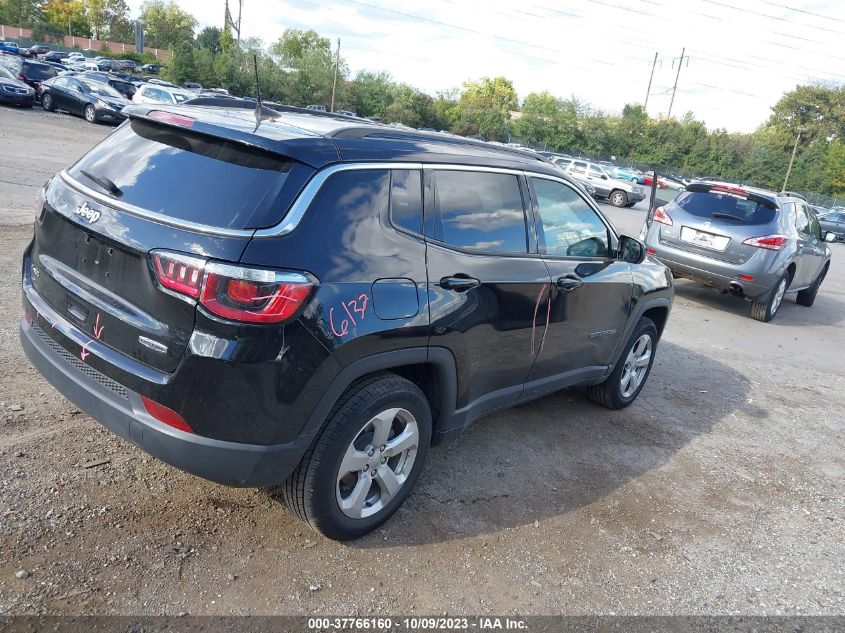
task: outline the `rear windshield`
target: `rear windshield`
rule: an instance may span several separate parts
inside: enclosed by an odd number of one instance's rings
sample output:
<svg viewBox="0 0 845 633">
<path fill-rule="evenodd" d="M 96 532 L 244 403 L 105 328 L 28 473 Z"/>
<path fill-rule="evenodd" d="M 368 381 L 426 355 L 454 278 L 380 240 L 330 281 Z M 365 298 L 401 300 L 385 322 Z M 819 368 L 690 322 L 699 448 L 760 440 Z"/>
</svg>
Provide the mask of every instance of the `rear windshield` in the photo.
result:
<svg viewBox="0 0 845 633">
<path fill-rule="evenodd" d="M 22 68 L 23 74 L 28 78 L 34 80 L 42 80 L 54 77 L 58 74 L 55 68 L 45 64 L 35 64 L 24 62 Z"/>
<path fill-rule="evenodd" d="M 726 194 L 707 192 L 694 192 L 688 191 L 682 193 L 675 198 L 674 203 L 686 212 L 698 217 L 706 217 L 720 223 L 731 224 L 756 225 L 769 224 L 775 219 L 776 211 L 770 207 L 749 199 L 744 200 L 738 197 Z"/>
<path fill-rule="evenodd" d="M 237 229 L 265 225 L 268 218 L 278 218 L 279 210 L 275 205 L 292 165 L 290 161 L 282 157 L 237 143 L 140 120 L 130 120 L 85 156 L 70 169 L 71 175 L 82 184 L 106 195 L 112 195 L 82 172 L 99 179 L 111 181 L 120 191 L 119 201 L 174 218 L 212 226 Z"/>
</svg>

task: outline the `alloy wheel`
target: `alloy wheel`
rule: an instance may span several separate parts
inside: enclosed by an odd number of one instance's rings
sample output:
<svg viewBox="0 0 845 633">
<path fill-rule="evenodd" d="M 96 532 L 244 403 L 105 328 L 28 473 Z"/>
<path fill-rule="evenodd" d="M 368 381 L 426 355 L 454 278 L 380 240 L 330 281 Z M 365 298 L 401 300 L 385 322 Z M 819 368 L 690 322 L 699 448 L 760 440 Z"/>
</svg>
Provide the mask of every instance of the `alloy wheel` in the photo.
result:
<svg viewBox="0 0 845 633">
<path fill-rule="evenodd" d="M 374 515 L 386 507 L 404 485 L 412 471 L 419 444 L 419 429 L 416 419 L 408 410 L 401 408 L 391 408 L 377 414 L 362 427 L 345 452 L 337 475 L 336 496 L 338 504 L 343 514 L 354 519 L 361 519 Z"/>
<path fill-rule="evenodd" d="M 776 291 L 772 301 L 771 311 L 772 317 L 777 312 L 781 304 L 786 291 L 786 279 L 782 279 L 779 284 Z"/>
<path fill-rule="evenodd" d="M 653 344 L 650 334 L 643 334 L 637 340 L 630 350 L 625 362 L 620 380 L 621 394 L 623 398 L 629 398 L 634 394 L 644 381 L 651 360 Z"/>
</svg>

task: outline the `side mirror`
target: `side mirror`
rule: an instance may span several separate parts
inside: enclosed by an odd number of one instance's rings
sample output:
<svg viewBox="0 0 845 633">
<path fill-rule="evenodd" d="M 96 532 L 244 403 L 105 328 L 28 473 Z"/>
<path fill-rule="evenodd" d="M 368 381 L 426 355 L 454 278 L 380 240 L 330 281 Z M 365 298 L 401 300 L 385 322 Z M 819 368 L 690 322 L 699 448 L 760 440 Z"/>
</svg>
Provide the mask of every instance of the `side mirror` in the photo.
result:
<svg viewBox="0 0 845 633">
<path fill-rule="evenodd" d="M 603 180 L 608 180 L 608 176 L 606 175 L 602 175 L 601 178 Z"/>
<path fill-rule="evenodd" d="M 837 238 L 836 234 L 832 232 L 828 231 L 824 232 L 824 241 L 830 243 L 834 242 L 838 239 Z"/>
<path fill-rule="evenodd" d="M 646 251 L 644 244 L 638 240 L 632 237 L 623 234 L 619 239 L 618 251 L 620 260 L 630 263 L 637 264 L 641 263 L 645 259 Z"/>
</svg>

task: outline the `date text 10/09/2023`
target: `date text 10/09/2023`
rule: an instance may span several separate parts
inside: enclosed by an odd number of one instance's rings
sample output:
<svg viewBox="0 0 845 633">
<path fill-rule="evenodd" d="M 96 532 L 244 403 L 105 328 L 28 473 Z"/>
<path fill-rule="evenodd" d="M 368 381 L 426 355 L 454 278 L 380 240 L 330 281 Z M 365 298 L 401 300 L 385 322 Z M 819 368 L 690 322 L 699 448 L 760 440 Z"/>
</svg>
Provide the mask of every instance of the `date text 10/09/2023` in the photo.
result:
<svg viewBox="0 0 845 633">
<path fill-rule="evenodd" d="M 338 631 L 342 630 L 359 631 L 363 630 L 384 631 L 469 630 L 527 630 L 527 623 L 521 619 L 490 616 L 472 617 L 435 617 L 416 616 L 401 618 L 381 618 L 343 617 L 309 618 L 307 624 L 308 631 Z"/>
</svg>

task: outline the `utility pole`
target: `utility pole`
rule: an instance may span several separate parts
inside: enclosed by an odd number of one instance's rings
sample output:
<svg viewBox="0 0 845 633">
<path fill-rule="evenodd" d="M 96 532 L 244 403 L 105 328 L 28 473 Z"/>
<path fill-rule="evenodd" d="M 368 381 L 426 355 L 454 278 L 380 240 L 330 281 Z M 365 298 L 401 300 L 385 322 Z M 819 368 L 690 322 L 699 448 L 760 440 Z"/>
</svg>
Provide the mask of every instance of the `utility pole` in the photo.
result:
<svg viewBox="0 0 845 633">
<path fill-rule="evenodd" d="M 679 77 L 685 54 L 685 46 L 682 50 L 682 54 L 679 61 L 678 68 L 675 81 L 672 92 L 672 95 L 669 108 L 667 115 L 667 119 L 671 118 L 671 113 L 673 105 L 678 82 Z"/>
<path fill-rule="evenodd" d="M 797 152 L 797 148 L 803 131 L 799 128 L 796 139 L 790 159 L 787 170 L 782 190 L 785 191 L 787 186 L 788 180 L 790 176 L 793 165 L 794 160 Z"/>
<path fill-rule="evenodd" d="M 331 101 L 330 112 L 334 112 L 335 99 L 337 79 L 339 63 L 340 43 L 340 38 L 338 38 L 336 58 L 335 64 L 334 77 L 332 91 Z"/>
<path fill-rule="evenodd" d="M 240 44 L 241 36 L 242 14 L 243 0 L 239 0 L 239 7 L 237 27 L 237 43 Z"/>
<path fill-rule="evenodd" d="M 652 83 L 658 56 L 658 52 L 656 50 L 655 54 L 654 59 L 652 66 L 650 77 L 648 84 L 647 92 L 645 100 L 644 108 L 647 112 L 648 99 L 649 99 Z"/>
</svg>

